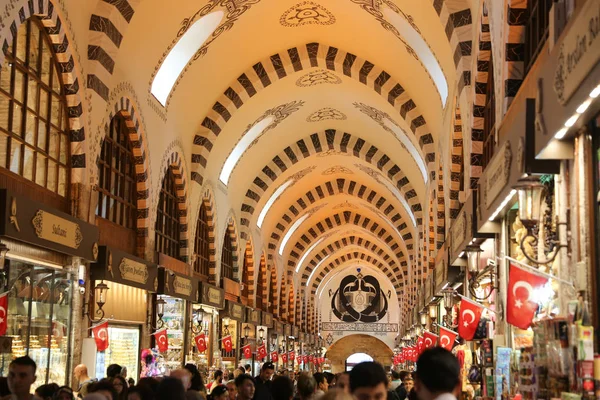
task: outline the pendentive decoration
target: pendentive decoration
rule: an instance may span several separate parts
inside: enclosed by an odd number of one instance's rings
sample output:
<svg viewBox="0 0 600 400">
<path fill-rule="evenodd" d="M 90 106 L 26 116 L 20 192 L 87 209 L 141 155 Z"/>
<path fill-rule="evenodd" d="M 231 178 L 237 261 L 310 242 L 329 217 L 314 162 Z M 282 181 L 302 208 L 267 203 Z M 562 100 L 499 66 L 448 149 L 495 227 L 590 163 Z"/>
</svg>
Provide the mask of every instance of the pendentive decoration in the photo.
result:
<svg viewBox="0 0 600 400">
<path fill-rule="evenodd" d="M 332 294 L 331 307 L 334 315 L 343 322 L 366 322 L 371 323 L 379 321 L 387 314 L 388 308 L 388 299 L 382 291 L 378 280 L 374 277 L 369 275 L 363 276 L 361 272 L 361 268 L 357 268 L 357 274 L 347 276 L 341 280 L 339 288 Z"/>
<path fill-rule="evenodd" d="M 322 69 L 318 69 L 310 72 L 306 74 L 299 78 L 296 82 L 296 86 L 301 87 L 310 87 L 322 84 L 342 84 L 342 79 L 335 74 L 327 70 Z"/>
<path fill-rule="evenodd" d="M 335 23 L 336 19 L 334 15 L 324 7 L 311 1 L 304 1 L 288 9 L 280 18 L 280 24 L 285 27 L 299 27 L 307 25 L 331 25 Z"/>
<path fill-rule="evenodd" d="M 347 116 L 342 112 L 330 107 L 326 107 L 316 111 L 307 117 L 306 121 L 314 123 L 323 121 L 328 120 L 346 120 Z"/>
</svg>

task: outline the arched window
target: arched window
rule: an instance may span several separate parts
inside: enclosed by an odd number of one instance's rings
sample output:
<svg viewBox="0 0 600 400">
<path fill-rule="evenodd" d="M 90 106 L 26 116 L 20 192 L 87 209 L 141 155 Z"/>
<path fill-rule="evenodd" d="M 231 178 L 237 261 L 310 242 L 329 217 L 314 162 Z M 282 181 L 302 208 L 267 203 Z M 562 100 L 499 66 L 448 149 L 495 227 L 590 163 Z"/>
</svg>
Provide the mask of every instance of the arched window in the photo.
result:
<svg viewBox="0 0 600 400">
<path fill-rule="evenodd" d="M 222 248 L 221 267 L 221 274 L 222 278 L 227 278 L 233 281 L 233 246 L 230 234 L 227 228 L 225 235 Z M 221 280 L 221 284 L 223 287 L 223 280 Z"/>
<path fill-rule="evenodd" d="M 102 147 L 100 159 L 98 163 L 99 173 L 98 198 L 97 215 L 129 229 L 136 229 L 136 205 L 137 197 L 135 167 L 134 158 L 131 144 L 128 137 L 129 131 L 124 118 L 119 114 L 111 120 L 109 131 L 104 140 Z"/>
<path fill-rule="evenodd" d="M 210 261 L 209 254 L 209 228 L 207 211 L 203 202 L 200 207 L 199 214 L 197 221 L 195 240 L 195 244 L 194 248 L 196 253 L 194 264 L 194 272 L 204 276 L 208 278 Z"/>
<path fill-rule="evenodd" d="M 155 247 L 156 251 L 180 260 L 180 226 L 178 200 L 175 178 L 171 168 L 168 167 L 163 180 L 157 209 L 156 234 L 156 240 Z"/>
<path fill-rule="evenodd" d="M 5 52 L 6 57 L 0 73 L 0 166 L 64 197 L 68 194 L 69 174 L 69 145 L 66 101 L 51 44 L 38 17 L 32 17 L 20 26 L 13 42 Z"/>
</svg>

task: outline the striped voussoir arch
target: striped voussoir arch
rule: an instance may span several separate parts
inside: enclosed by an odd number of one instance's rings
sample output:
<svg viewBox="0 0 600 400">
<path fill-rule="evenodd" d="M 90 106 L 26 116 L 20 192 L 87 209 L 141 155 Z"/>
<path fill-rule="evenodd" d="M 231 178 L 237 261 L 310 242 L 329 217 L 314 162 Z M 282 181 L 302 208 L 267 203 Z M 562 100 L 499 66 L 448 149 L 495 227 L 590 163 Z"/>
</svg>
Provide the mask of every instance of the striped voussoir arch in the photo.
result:
<svg viewBox="0 0 600 400">
<path fill-rule="evenodd" d="M 111 84 L 111 80 L 115 67 L 115 62 L 124 36 L 134 15 L 135 11 L 141 0 L 99 0 L 90 18 L 89 29 L 89 41 L 87 54 L 88 62 L 87 87 L 100 96 L 103 100 L 108 101 Z"/>
<path fill-rule="evenodd" d="M 503 74 L 506 77 L 504 83 L 504 94 L 503 113 L 506 113 L 518 91 L 519 90 L 525 76 L 525 67 L 524 63 L 525 59 L 525 37 L 526 25 L 528 18 L 528 13 L 527 0 L 508 0 L 508 6 L 506 22 L 505 58 Z"/>
<path fill-rule="evenodd" d="M 216 229 L 214 196 L 212 190 L 206 189 L 203 194 L 200 200 L 200 206 L 204 208 L 206 216 L 206 223 L 208 227 L 209 259 L 209 270 L 208 279 L 209 283 L 215 285 L 216 283 L 216 254 L 215 233 Z M 198 218 L 200 218 L 200 212 L 198 212 Z M 197 232 L 193 233 L 197 235 Z M 197 249 L 193 250 L 197 252 Z"/>
<path fill-rule="evenodd" d="M 331 150 L 336 150 L 366 161 L 378 169 L 391 180 L 394 185 L 400 189 L 411 208 L 410 212 L 414 214 L 418 226 L 422 224 L 422 207 L 415 191 L 408 178 L 398 165 L 394 164 L 386 153 L 359 137 L 333 129 L 327 130 L 315 133 L 287 147 L 262 168 L 260 174 L 255 177 L 245 195 L 246 199 L 241 208 L 241 224 L 243 233 L 248 234 L 251 219 L 262 196 L 267 193 L 270 185 L 274 184 L 278 177 L 288 169 L 298 162 L 311 156 Z"/>
<path fill-rule="evenodd" d="M 304 304 L 302 292 L 299 288 L 296 292 L 296 296 L 295 298 L 296 300 L 295 305 L 296 303 L 295 318 L 295 325 L 299 327 L 302 321 L 302 316 L 303 304 Z"/>
<path fill-rule="evenodd" d="M 227 219 L 228 220 L 225 232 L 225 235 L 228 235 L 231 240 L 232 252 L 233 279 L 239 282 L 241 281 L 241 277 L 238 262 L 238 236 L 233 216 Z M 221 278 L 222 276 L 222 269 L 221 271 Z"/>
<path fill-rule="evenodd" d="M 246 244 L 244 255 L 244 267 L 242 273 L 242 281 L 247 287 L 248 304 L 255 304 L 254 289 L 254 253 L 252 243 L 249 239 Z"/>
<path fill-rule="evenodd" d="M 429 170 L 433 171 L 435 158 L 433 137 L 421 112 L 405 90 L 390 74 L 369 61 L 335 47 L 316 43 L 308 44 L 291 48 L 266 58 L 254 65 L 242 74 L 226 89 L 203 120 L 202 128 L 194 138 L 192 160 L 192 179 L 202 186 L 203 179 L 208 157 L 219 135 L 234 113 L 246 102 L 260 91 L 277 81 L 301 71 L 319 67 L 334 71 L 357 80 L 361 83 L 373 89 L 398 111 L 418 140 L 428 163 Z"/>
<path fill-rule="evenodd" d="M 277 288 L 277 277 L 275 271 L 271 267 L 270 276 L 270 285 L 268 290 L 269 300 L 270 298 L 269 305 L 270 309 L 268 311 L 275 315 L 278 315 L 279 304 L 279 300 Z"/>
<path fill-rule="evenodd" d="M 289 252 L 289 255 L 287 263 L 288 269 L 292 269 L 297 265 L 300 255 L 309 248 L 314 241 L 318 240 L 319 237 L 335 227 L 350 225 L 364 228 L 389 246 L 396 256 L 398 260 L 402 260 L 400 266 L 406 268 L 408 265 L 407 259 L 399 243 L 393 235 L 384 228 L 367 216 L 348 210 L 331 215 L 320 221 L 304 231 Z"/>
<path fill-rule="evenodd" d="M 137 206 L 137 220 L 136 224 L 137 240 L 137 251 L 138 255 L 143 255 L 144 253 L 148 236 L 150 220 L 149 215 L 150 189 L 148 169 L 148 151 L 146 134 L 138 117 L 139 115 L 132 100 L 127 97 L 122 97 L 114 103 L 111 109 L 108 121 L 112 121 L 118 114 L 122 117 L 128 130 L 128 139 L 131 144 L 134 158 L 136 178 Z M 110 122 L 104 124 L 105 137 L 110 134 Z M 98 165 L 100 155 L 99 154 L 95 164 Z M 102 148 L 102 142 L 99 147 Z"/>
<path fill-rule="evenodd" d="M 474 190 L 482 173 L 483 167 L 484 116 L 484 111 L 487 98 L 487 86 L 490 58 L 491 60 L 491 42 L 488 16 L 484 8 L 481 21 L 481 27 L 478 46 L 476 72 L 474 89 L 471 137 L 471 152 L 470 156 L 471 176 L 470 188 Z"/>
<path fill-rule="evenodd" d="M 292 324 L 294 323 L 295 313 L 295 291 L 293 285 L 289 280 L 287 285 L 289 289 L 288 292 L 288 316 L 287 321 Z"/>
<path fill-rule="evenodd" d="M 432 0 L 433 6 L 438 15 L 445 30 L 446 35 L 454 52 L 453 56 L 456 69 L 459 95 L 465 87 L 471 85 L 471 71 L 472 39 L 472 22 L 471 5 L 469 0 Z"/>
<path fill-rule="evenodd" d="M 0 66 L 4 63 L 5 55 L 17 34 L 20 25 L 33 16 L 39 18 L 49 38 L 58 65 L 57 69 L 61 75 L 63 86 L 63 92 L 66 98 L 70 145 L 71 183 L 84 183 L 84 176 L 86 165 L 86 156 L 87 144 L 84 125 L 82 100 L 83 96 L 79 79 L 75 70 L 75 61 L 74 56 L 76 52 L 65 31 L 65 25 L 59 15 L 57 7 L 52 0 L 28 0 L 18 11 L 12 14 L 13 19 L 6 22 L 8 29 L 2 43 L 2 52 L 0 52 Z"/>
<path fill-rule="evenodd" d="M 267 306 L 268 298 L 268 292 L 267 271 L 265 253 L 263 252 L 260 259 L 258 271 L 257 282 L 257 287 L 256 291 L 257 295 L 255 299 L 254 307 L 262 309 L 264 311 L 268 311 L 268 304 Z M 263 300 L 260 308 L 257 300 L 258 295 Z M 259 288 L 259 284 L 261 285 Z"/>
<path fill-rule="evenodd" d="M 443 245 L 445 241 L 446 233 L 446 206 L 444 184 L 444 179 L 442 163 L 440 163 L 439 168 L 437 190 L 438 188 L 437 205 L 437 224 L 436 237 L 437 239 L 436 250 L 439 250 Z"/>
<path fill-rule="evenodd" d="M 399 269 L 398 265 L 398 261 L 383 248 L 376 243 L 359 236 L 351 235 L 352 236 L 343 237 L 328 245 L 313 256 L 307 263 L 305 268 L 300 269 L 302 286 L 306 287 L 308 283 L 308 279 L 313 271 L 322 261 L 335 252 L 342 251 L 350 246 L 356 246 L 370 252 L 375 256 L 382 260 L 383 263 L 390 268 L 390 275 L 387 276 L 394 282 L 402 278 L 406 278 L 407 274 L 406 268 Z"/>
<path fill-rule="evenodd" d="M 282 277 L 282 281 L 280 285 L 279 296 L 280 301 L 279 302 L 279 311 L 278 315 L 281 321 L 285 321 L 287 319 L 288 303 L 288 298 L 286 295 L 286 291 L 285 287 L 286 285 L 284 283 L 285 277 Z"/>
<path fill-rule="evenodd" d="M 427 257 L 424 270 L 425 276 L 428 275 L 429 271 L 433 270 L 435 266 L 435 260 L 436 240 L 437 236 L 436 233 L 437 211 L 437 197 L 436 192 L 437 191 L 433 190 L 431 195 L 429 211 L 429 231 L 427 247 L 428 248 Z"/>
<path fill-rule="evenodd" d="M 414 247 L 414 241 L 413 236 L 409 227 L 403 220 L 392 203 L 375 191 L 362 184 L 352 180 L 342 178 L 338 178 L 321 184 L 306 192 L 303 196 L 299 198 L 289 207 L 287 212 L 282 216 L 271 235 L 268 247 L 271 251 L 275 250 L 277 243 L 281 238 L 293 220 L 317 202 L 331 196 L 346 194 L 355 196 L 371 204 L 391 220 L 397 230 L 402 237 L 410 254 Z"/>
<path fill-rule="evenodd" d="M 454 116 L 454 127 L 452 135 L 451 173 L 450 180 L 450 191 L 449 195 L 450 201 L 450 216 L 451 220 L 456 219 L 462 207 L 460 200 L 460 194 L 464 180 L 464 166 L 463 135 L 462 123 L 460 111 L 457 100 Z"/>
</svg>

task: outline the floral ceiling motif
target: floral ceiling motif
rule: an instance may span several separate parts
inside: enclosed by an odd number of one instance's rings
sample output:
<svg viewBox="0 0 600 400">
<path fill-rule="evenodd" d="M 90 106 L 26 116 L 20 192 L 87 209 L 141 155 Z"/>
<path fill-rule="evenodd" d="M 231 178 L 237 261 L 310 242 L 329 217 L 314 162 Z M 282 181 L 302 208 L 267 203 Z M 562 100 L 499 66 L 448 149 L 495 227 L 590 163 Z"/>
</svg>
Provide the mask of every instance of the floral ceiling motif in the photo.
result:
<svg viewBox="0 0 600 400">
<path fill-rule="evenodd" d="M 306 74 L 299 78 L 296 82 L 296 86 L 301 87 L 310 87 L 322 84 L 341 84 L 342 82 L 341 78 L 336 75 L 332 72 L 327 70 L 321 69 L 317 69 Z"/>
<path fill-rule="evenodd" d="M 306 122 L 319 122 L 327 120 L 346 120 L 347 116 L 343 113 L 333 108 L 327 107 L 316 111 L 306 118 Z"/>
<path fill-rule="evenodd" d="M 343 174 L 354 174 L 354 172 L 350 169 L 341 165 L 336 165 L 325 170 L 322 174 L 323 175 L 328 176 L 326 175 Z"/>
<path fill-rule="evenodd" d="M 325 8 L 319 4 L 309 1 L 305 1 L 288 9 L 280 18 L 280 24 L 286 27 L 299 27 L 307 25 L 333 25 L 336 21 L 335 16 Z"/>
</svg>

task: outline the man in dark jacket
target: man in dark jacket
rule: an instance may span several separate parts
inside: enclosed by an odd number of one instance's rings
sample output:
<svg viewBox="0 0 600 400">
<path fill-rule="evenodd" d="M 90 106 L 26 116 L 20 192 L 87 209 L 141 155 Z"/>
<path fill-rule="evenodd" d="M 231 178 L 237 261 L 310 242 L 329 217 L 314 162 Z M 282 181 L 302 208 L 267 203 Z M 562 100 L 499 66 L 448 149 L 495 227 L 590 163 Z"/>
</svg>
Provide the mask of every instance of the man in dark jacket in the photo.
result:
<svg viewBox="0 0 600 400">
<path fill-rule="evenodd" d="M 262 367 L 259 375 L 255 379 L 255 389 L 254 400 L 272 400 L 271 387 L 272 382 L 271 380 L 274 374 L 275 367 L 272 362 L 265 362 Z"/>
</svg>

